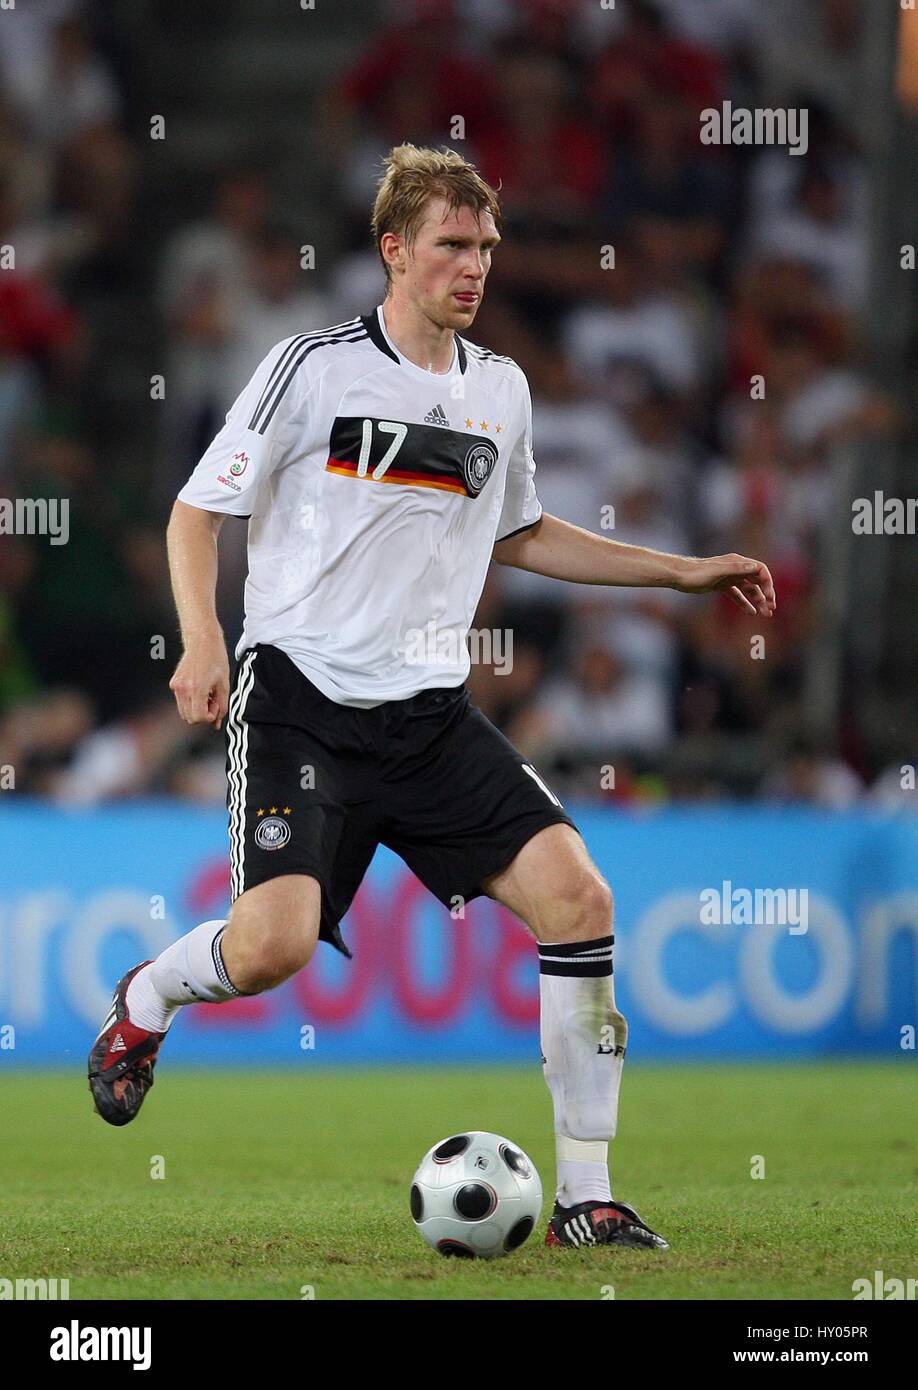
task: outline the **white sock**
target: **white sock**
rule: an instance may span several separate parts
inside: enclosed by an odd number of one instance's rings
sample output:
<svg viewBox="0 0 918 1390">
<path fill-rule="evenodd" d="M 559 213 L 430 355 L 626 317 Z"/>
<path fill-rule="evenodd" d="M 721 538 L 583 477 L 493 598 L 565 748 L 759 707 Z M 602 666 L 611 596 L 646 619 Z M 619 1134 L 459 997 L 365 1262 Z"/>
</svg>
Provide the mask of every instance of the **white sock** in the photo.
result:
<svg viewBox="0 0 918 1390">
<path fill-rule="evenodd" d="M 240 992 L 231 982 L 224 966 L 220 946 L 220 939 L 227 924 L 224 918 L 201 924 L 166 948 L 157 958 L 134 976 L 127 990 L 126 1002 L 130 1019 L 139 1027 L 159 1032 L 166 1031 L 181 1006 L 196 1002 L 223 1002 L 238 997 Z"/>
<path fill-rule="evenodd" d="M 553 1101 L 558 1169 L 557 1199 L 565 1208 L 588 1200 L 609 1201 L 611 1196 L 607 1162 L 607 1143 L 616 1133 L 620 1082 L 627 1038 L 627 1023 L 615 1006 L 612 970 L 612 934 L 589 941 L 539 944 L 540 968 L 541 1040 L 545 1076 Z"/>
<path fill-rule="evenodd" d="M 563 1135 L 556 1135 L 557 1199 L 562 1206 L 569 1207 L 591 1200 L 607 1202 L 611 1200 L 611 1189 L 608 1165 L 608 1143 L 604 1141 L 578 1141 Z"/>
</svg>

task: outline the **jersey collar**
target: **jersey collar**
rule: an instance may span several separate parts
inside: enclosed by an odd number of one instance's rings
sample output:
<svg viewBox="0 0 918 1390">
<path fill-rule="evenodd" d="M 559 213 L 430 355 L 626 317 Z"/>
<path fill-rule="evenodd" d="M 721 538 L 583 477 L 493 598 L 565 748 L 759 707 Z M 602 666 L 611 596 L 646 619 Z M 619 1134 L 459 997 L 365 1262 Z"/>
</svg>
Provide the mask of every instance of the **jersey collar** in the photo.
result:
<svg viewBox="0 0 918 1390">
<path fill-rule="evenodd" d="M 435 373 L 429 372 L 404 358 L 400 355 L 386 333 L 382 316 L 381 304 L 372 313 L 361 317 L 361 322 L 375 346 L 399 365 L 408 367 L 431 380 L 447 377 L 451 373 Z M 453 334 L 460 373 L 465 374 L 467 366 L 467 355 L 462 341 L 458 334 Z"/>
</svg>

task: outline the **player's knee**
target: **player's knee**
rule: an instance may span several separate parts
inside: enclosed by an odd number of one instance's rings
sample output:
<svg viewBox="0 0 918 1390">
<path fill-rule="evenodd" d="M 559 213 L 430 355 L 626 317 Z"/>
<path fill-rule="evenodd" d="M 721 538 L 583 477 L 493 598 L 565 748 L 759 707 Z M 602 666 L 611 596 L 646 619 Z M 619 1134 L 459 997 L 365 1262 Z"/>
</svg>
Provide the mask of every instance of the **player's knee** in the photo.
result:
<svg viewBox="0 0 918 1390">
<path fill-rule="evenodd" d="M 568 900 L 569 912 L 565 939 L 571 941 L 594 939 L 611 934 L 614 911 L 614 901 L 612 891 L 605 879 L 597 873 L 587 873 L 579 879 Z"/>
<path fill-rule="evenodd" d="M 257 934 L 247 933 L 236 956 L 236 968 L 242 978 L 241 983 L 232 976 L 237 987 L 246 993 L 254 993 L 273 988 L 284 982 L 309 962 L 315 946 L 315 935 L 305 922 L 280 919 L 269 925 L 264 925 Z"/>
<path fill-rule="evenodd" d="M 605 880 L 596 872 L 579 873 L 554 894 L 551 901 L 539 905 L 539 912 L 533 924 L 540 941 L 566 942 L 587 941 L 609 935 L 612 931 L 614 904 L 612 892 Z"/>
<path fill-rule="evenodd" d="M 221 951 L 225 967 L 234 986 L 243 994 L 255 994 L 278 986 L 308 963 L 314 951 L 318 933 L 317 927 L 306 914 L 299 912 L 289 915 L 280 912 L 270 915 L 259 913 L 254 918 L 250 913 L 233 913 L 221 943 Z"/>
</svg>

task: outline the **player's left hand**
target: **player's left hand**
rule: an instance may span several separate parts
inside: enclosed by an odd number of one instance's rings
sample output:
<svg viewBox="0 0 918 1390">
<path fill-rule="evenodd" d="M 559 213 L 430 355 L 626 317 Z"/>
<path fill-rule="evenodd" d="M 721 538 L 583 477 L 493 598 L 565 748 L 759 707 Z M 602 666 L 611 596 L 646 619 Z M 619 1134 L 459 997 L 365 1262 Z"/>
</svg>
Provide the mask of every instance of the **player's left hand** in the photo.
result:
<svg viewBox="0 0 918 1390">
<path fill-rule="evenodd" d="M 698 594 L 722 590 L 739 607 L 750 613 L 772 617 L 776 607 L 776 598 L 772 576 L 763 562 L 736 554 L 729 554 L 715 557 L 691 559 L 686 562 L 686 569 L 674 587 L 681 592 Z"/>
</svg>

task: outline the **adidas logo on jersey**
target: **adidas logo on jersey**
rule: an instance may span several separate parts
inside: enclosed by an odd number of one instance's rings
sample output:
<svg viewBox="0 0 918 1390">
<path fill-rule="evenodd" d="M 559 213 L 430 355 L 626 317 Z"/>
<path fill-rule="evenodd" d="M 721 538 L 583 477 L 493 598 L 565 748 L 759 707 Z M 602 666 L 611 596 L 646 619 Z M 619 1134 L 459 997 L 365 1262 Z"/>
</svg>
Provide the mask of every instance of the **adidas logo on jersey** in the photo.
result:
<svg viewBox="0 0 918 1390">
<path fill-rule="evenodd" d="M 424 418 L 424 422 L 439 425 L 448 426 L 449 422 L 447 417 L 441 405 L 437 404 Z"/>
<path fill-rule="evenodd" d="M 126 1045 L 120 1033 L 117 1033 L 111 1045 L 111 1052 L 117 1052 L 127 1050 Z"/>
</svg>

